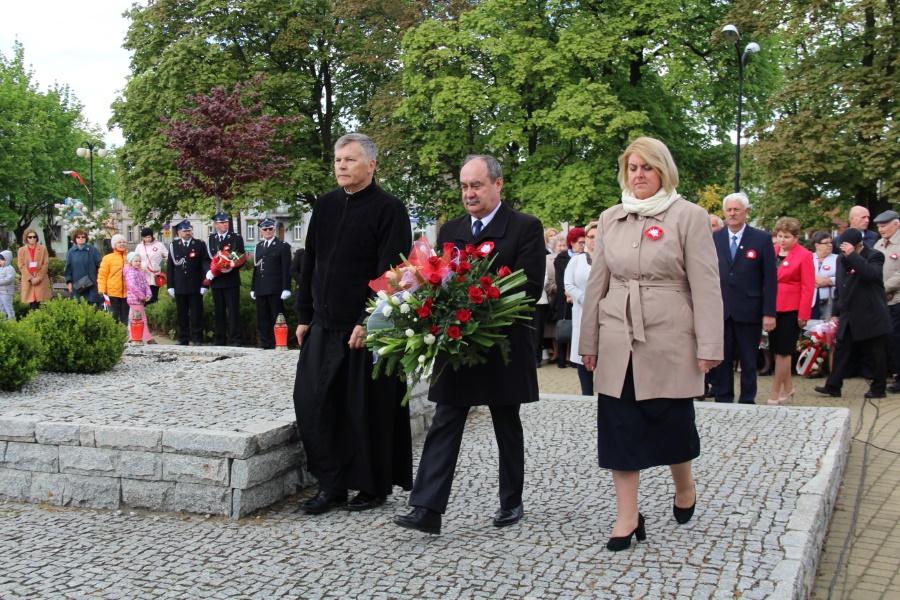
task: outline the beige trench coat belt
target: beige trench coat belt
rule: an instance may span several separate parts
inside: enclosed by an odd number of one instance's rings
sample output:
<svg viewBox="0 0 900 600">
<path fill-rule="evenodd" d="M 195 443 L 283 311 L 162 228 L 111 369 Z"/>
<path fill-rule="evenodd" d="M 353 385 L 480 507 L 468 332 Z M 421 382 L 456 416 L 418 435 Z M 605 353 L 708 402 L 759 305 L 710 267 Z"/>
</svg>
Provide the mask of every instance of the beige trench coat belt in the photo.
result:
<svg viewBox="0 0 900 600">
<path fill-rule="evenodd" d="M 690 292 L 690 286 L 686 280 L 642 280 L 632 279 L 626 280 L 612 279 L 610 283 L 610 289 L 623 288 L 628 291 L 624 300 L 626 305 L 623 311 L 627 319 L 630 311 L 631 323 L 629 329 L 629 351 L 633 350 L 632 344 L 634 340 L 646 342 L 643 321 L 643 316 L 640 298 L 640 288 L 660 288 L 673 291 Z"/>
</svg>

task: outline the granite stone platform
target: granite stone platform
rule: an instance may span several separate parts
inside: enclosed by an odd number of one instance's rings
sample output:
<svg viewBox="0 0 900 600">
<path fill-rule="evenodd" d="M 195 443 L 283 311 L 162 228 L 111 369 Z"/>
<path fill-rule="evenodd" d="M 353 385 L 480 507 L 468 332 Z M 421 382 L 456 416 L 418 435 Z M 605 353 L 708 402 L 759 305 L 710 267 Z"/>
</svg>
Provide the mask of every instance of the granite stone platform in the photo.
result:
<svg viewBox="0 0 900 600">
<path fill-rule="evenodd" d="M 43 373 L 19 393 L 0 393 L 0 497 L 10 500 L 92 508 L 132 508 L 241 517 L 293 494 L 316 482 L 305 469 L 305 454 L 297 438 L 291 396 L 297 353 L 233 348 L 157 346 L 129 346 L 122 363 L 109 373 L 94 375 L 69 375 Z M 422 433 L 431 420 L 420 393 L 414 400 L 413 429 Z"/>
</svg>

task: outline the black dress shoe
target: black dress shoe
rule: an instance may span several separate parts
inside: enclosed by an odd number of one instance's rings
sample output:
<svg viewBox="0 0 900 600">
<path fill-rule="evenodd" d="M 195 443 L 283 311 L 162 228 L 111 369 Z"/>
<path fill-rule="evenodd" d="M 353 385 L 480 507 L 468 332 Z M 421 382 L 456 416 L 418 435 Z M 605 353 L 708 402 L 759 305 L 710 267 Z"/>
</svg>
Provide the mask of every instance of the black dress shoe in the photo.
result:
<svg viewBox="0 0 900 600">
<path fill-rule="evenodd" d="M 624 550 L 631 546 L 631 538 L 633 534 L 637 540 L 642 541 L 646 539 L 645 522 L 643 515 L 639 513 L 638 527 L 627 536 L 619 537 L 611 537 L 607 544 L 607 549 L 614 552 Z"/>
<path fill-rule="evenodd" d="M 189 342 L 185 341 L 179 341 L 175 344 L 177 345 L 182 346 L 189 346 Z"/>
<path fill-rule="evenodd" d="M 348 501 L 347 505 L 347 509 L 351 511 L 363 511 L 375 508 L 383 504 L 387 500 L 385 495 L 378 496 L 370 494 L 364 491 L 360 491 L 358 494 Z"/>
<path fill-rule="evenodd" d="M 894 382 L 886 388 L 888 392 L 893 393 L 900 393 L 900 382 Z"/>
<path fill-rule="evenodd" d="M 494 527 L 503 527 L 512 525 L 518 522 L 522 517 L 524 513 L 523 503 L 513 509 L 501 509 L 496 512 L 494 516 L 493 523 Z"/>
<path fill-rule="evenodd" d="M 876 392 L 869 390 L 864 394 L 864 398 L 869 399 L 886 398 L 886 392 Z"/>
<path fill-rule="evenodd" d="M 437 535 L 441 534 L 441 514 L 423 507 L 414 507 L 412 511 L 407 515 L 395 515 L 393 520 L 395 524 L 399 525 L 405 528 L 412 529 L 425 533 Z"/>
<path fill-rule="evenodd" d="M 816 392 L 830 396 L 840 398 L 841 396 L 841 391 L 833 388 L 831 388 L 827 386 L 817 386 L 814 388 Z"/>
<path fill-rule="evenodd" d="M 347 496 L 346 491 L 334 491 L 320 490 L 314 497 L 302 503 L 299 507 L 308 514 L 316 515 L 326 512 L 331 509 L 345 504 L 347 500 Z"/>
<path fill-rule="evenodd" d="M 712 389 L 707 390 L 704 395 L 703 397 L 706 398 L 714 398 L 716 397 L 716 393 L 715 389 L 710 388 Z"/>
</svg>

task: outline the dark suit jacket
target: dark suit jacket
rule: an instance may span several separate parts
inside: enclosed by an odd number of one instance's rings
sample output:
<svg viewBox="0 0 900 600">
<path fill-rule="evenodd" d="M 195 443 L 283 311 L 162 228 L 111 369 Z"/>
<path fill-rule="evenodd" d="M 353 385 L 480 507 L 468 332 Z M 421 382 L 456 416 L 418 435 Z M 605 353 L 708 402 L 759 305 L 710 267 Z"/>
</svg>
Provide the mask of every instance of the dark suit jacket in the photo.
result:
<svg viewBox="0 0 900 600">
<path fill-rule="evenodd" d="M 210 261 L 206 245 L 201 241 L 192 237 L 189 243 L 186 247 L 180 239 L 176 239 L 170 244 L 167 265 L 167 272 L 168 288 L 174 288 L 176 295 L 189 294 L 199 294 L 210 265 Z"/>
<path fill-rule="evenodd" d="M 457 406 L 508 405 L 538 401 L 538 392 L 533 333 L 527 324 L 519 322 L 507 328 L 510 344 L 509 365 L 503 361 L 499 348 L 495 347 L 489 351 L 487 363 L 456 370 L 448 366 L 430 389 L 429 399 L 437 403 Z M 448 241 L 459 248 L 489 240 L 494 242 L 492 270 L 496 271 L 506 265 L 513 271 L 523 269 L 527 277 L 525 292 L 536 301 L 540 296 L 543 285 L 546 256 L 541 223 L 537 218 L 511 209 L 504 203 L 478 237 L 473 237 L 471 230 L 471 217 L 467 215 L 449 221 L 441 228 L 437 243 L 439 249 Z M 444 362 L 439 354 L 434 367 L 436 372 L 443 368 Z"/>
<path fill-rule="evenodd" d="M 258 296 L 280 294 L 286 290 L 291 291 L 291 279 L 290 274 L 291 256 L 290 245 L 276 237 L 268 248 L 265 247 L 265 240 L 256 245 L 254 269 L 251 284 L 251 290 Z"/>
<path fill-rule="evenodd" d="M 210 237 L 207 244 L 208 248 L 208 252 L 211 259 L 221 250 L 228 248 L 227 252 L 233 252 L 244 253 L 244 241 L 241 235 L 228 231 L 222 243 L 220 244 L 217 232 Z M 230 272 L 221 274 L 213 279 L 210 284 L 210 288 L 223 288 L 238 287 L 241 285 L 240 272 L 240 267 L 231 270 Z"/>
<path fill-rule="evenodd" d="M 734 260 L 731 259 L 730 247 L 732 234 L 727 227 L 713 233 L 713 238 L 718 256 L 719 276 L 724 308 L 724 318 L 746 323 L 761 323 L 763 316 L 776 316 L 777 272 L 770 234 L 747 225 L 741 238 Z"/>
<path fill-rule="evenodd" d="M 838 257 L 833 316 L 839 317 L 837 338 L 841 340 L 849 327 L 853 341 L 865 340 L 890 333 L 891 325 L 882 276 L 885 258 L 882 253 L 864 246 L 861 252 L 855 252 L 846 257 L 842 255 Z"/>
</svg>

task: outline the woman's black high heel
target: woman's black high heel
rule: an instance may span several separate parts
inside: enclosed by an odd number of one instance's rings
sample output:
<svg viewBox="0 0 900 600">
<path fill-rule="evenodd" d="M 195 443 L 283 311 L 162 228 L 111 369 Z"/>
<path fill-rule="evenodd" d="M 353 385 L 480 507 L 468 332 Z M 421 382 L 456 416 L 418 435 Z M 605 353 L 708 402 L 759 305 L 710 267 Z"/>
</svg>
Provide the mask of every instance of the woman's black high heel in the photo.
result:
<svg viewBox="0 0 900 600">
<path fill-rule="evenodd" d="M 607 549 L 614 552 L 624 550 L 630 547 L 632 535 L 634 535 L 638 541 L 642 541 L 646 540 L 645 521 L 643 515 L 639 513 L 638 526 L 633 532 L 626 536 L 620 537 L 611 537 L 607 544 Z"/>
<path fill-rule="evenodd" d="M 695 502 L 690 508 L 680 508 L 675 504 L 675 500 L 673 497 L 673 515 L 678 524 L 685 524 L 690 521 L 694 513 L 696 505 L 696 489 L 695 492 Z"/>
</svg>

